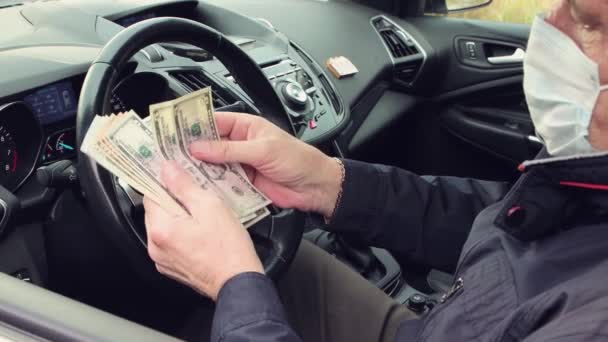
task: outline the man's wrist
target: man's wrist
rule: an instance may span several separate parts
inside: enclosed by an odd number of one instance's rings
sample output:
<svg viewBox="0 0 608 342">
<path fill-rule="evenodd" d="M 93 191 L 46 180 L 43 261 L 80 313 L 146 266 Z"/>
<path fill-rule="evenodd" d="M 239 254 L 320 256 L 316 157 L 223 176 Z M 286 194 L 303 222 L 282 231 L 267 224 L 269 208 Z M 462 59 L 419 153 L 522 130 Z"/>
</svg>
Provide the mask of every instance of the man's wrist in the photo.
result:
<svg viewBox="0 0 608 342">
<path fill-rule="evenodd" d="M 262 277 L 266 277 L 266 276 L 263 272 L 255 271 L 245 271 L 233 275 L 225 280 L 217 289 L 218 289 L 214 297 L 210 298 L 215 302 L 217 302 L 221 295 L 224 288 L 225 289 L 232 282 L 239 281 L 240 278 Z"/>
<path fill-rule="evenodd" d="M 266 275 L 260 261 L 258 265 L 254 265 L 250 267 L 245 267 L 239 270 L 231 271 L 233 272 L 228 272 L 223 276 L 219 277 L 217 283 L 214 287 L 214 290 L 210 291 L 209 295 L 213 301 L 217 301 L 219 295 L 224 287 L 232 280 L 242 275 L 247 274 L 259 274 L 263 276 Z"/>
<path fill-rule="evenodd" d="M 212 331 L 211 341 L 220 341 L 227 334 L 234 330 L 250 324 L 255 324 L 256 322 L 281 321 L 287 326 L 287 320 L 279 297 L 274 284 L 268 277 L 256 272 L 248 272 L 237 275 L 229 280 L 222 289 L 219 294 L 217 299 Z"/>
<path fill-rule="evenodd" d="M 326 157 L 324 164 L 319 173 L 322 177 L 318 185 L 317 198 L 314 202 L 319 204 L 315 211 L 327 219 L 330 219 L 339 203 L 338 203 L 341 191 L 342 192 L 344 168 L 343 164 L 339 160 L 330 157 Z"/>
</svg>

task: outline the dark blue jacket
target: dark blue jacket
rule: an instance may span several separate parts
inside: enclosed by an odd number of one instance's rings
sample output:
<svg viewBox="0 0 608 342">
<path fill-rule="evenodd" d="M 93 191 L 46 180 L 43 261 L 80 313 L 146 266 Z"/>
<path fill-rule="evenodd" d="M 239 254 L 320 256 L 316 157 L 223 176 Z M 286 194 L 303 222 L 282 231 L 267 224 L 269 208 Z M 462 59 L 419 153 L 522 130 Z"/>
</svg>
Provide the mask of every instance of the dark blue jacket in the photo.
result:
<svg viewBox="0 0 608 342">
<path fill-rule="evenodd" d="M 404 322 L 398 333 L 397 341 L 555 341 L 608 341 L 608 154 L 579 158 L 557 158 L 539 159 L 522 164 L 523 175 L 508 193 L 504 184 L 454 178 L 422 178 L 397 168 L 346 161 L 347 174 L 343 199 L 332 226 L 357 233 L 371 244 L 389 249 L 397 256 L 417 259 L 437 268 L 455 272 L 458 285 L 454 294 L 423 318 Z M 298 335 L 289 326 L 272 282 L 262 275 L 244 274 L 229 281 L 219 294 L 212 334 L 212 341 L 299 341 Z"/>
</svg>

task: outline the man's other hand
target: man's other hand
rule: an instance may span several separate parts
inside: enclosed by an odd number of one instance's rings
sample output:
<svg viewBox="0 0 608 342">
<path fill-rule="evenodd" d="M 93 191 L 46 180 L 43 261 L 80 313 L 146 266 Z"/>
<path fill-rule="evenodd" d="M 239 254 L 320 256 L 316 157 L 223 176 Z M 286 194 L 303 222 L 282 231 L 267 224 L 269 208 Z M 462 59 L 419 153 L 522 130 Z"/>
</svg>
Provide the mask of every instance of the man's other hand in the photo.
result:
<svg viewBox="0 0 608 342">
<path fill-rule="evenodd" d="M 327 217 L 331 216 L 336 203 L 341 184 L 341 167 L 337 162 L 320 151 L 288 134 L 261 117 L 247 114 L 233 113 L 216 113 L 217 127 L 224 141 L 200 141 L 192 144 L 191 149 L 193 156 L 201 160 L 214 163 L 236 162 L 243 164 L 253 184 L 274 202 L 278 207 L 317 212 Z"/>
<path fill-rule="evenodd" d="M 160 272 L 191 287 L 215 300 L 220 290 L 227 281 L 236 275 L 247 272 L 256 272 L 263 273 L 263 267 L 255 251 L 249 234 L 229 208 L 210 190 L 206 191 L 197 186 L 189 175 L 173 162 L 166 162 L 161 173 L 162 180 L 172 194 L 184 205 L 191 215 L 176 216 L 167 212 L 157 204 L 148 199 L 144 199 L 145 213 L 148 241 L 148 252 Z"/>
</svg>

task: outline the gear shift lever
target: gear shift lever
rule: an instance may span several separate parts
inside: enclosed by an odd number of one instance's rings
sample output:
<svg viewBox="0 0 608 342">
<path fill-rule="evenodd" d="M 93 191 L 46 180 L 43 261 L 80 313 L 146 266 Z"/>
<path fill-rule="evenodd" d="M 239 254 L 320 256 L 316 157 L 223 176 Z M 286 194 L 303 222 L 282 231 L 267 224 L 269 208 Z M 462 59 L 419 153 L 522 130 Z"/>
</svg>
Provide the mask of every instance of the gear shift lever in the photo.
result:
<svg viewBox="0 0 608 342">
<path fill-rule="evenodd" d="M 329 253 L 336 256 L 343 261 L 357 272 L 366 277 L 380 265 L 377 259 L 373 253 L 371 247 L 367 246 L 359 246 L 351 241 L 347 238 L 341 235 L 324 231 L 316 230 L 305 234 L 306 238 Z"/>
<path fill-rule="evenodd" d="M 342 251 L 344 258 L 353 265 L 356 270 L 362 275 L 367 276 L 373 269 L 373 268 L 378 266 L 376 258 L 372 251 L 371 247 L 367 246 L 357 246 L 353 243 L 349 243 L 346 238 L 340 236 L 336 236 L 336 243 L 340 251 Z"/>
</svg>

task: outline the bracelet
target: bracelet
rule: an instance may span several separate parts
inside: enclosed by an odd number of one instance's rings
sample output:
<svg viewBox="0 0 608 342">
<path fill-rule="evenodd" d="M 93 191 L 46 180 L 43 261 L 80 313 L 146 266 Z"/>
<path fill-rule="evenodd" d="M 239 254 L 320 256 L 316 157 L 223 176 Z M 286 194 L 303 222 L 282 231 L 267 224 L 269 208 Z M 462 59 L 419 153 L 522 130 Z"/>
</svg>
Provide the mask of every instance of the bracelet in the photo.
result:
<svg viewBox="0 0 608 342">
<path fill-rule="evenodd" d="M 334 157 L 333 159 L 339 164 L 341 172 L 340 188 L 337 197 L 336 202 L 331 214 L 328 218 L 325 218 L 326 223 L 329 224 L 334 217 L 338 209 L 342 199 L 344 187 L 344 183 L 346 178 L 346 170 L 344 164 L 342 160 Z"/>
</svg>

